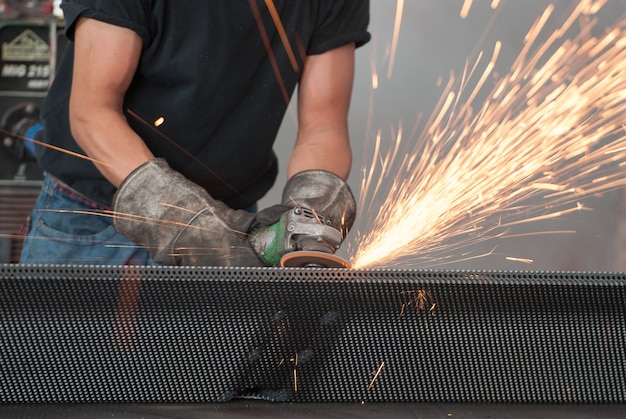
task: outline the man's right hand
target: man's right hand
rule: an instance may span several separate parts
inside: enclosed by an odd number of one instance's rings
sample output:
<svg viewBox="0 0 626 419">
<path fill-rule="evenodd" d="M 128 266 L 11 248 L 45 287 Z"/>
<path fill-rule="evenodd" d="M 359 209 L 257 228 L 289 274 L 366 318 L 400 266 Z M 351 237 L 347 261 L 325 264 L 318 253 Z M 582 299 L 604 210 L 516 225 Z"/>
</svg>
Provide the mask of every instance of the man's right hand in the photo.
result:
<svg viewBox="0 0 626 419">
<path fill-rule="evenodd" d="M 223 203 L 214 199 L 201 187 L 174 170 L 162 159 L 153 159 L 137 168 L 123 181 L 113 199 L 114 223 L 115 229 L 139 245 L 148 249 L 154 261 L 172 265 L 241 266 L 264 266 L 251 247 L 247 239 L 250 226 L 255 219 L 255 215 L 242 210 L 233 210 Z"/>
<path fill-rule="evenodd" d="M 274 266 L 279 264 L 282 256 L 300 246 L 296 243 L 287 244 L 287 237 L 292 236 L 296 221 L 290 226 L 288 214 L 296 207 L 312 211 L 314 224 L 323 222 L 324 226 L 335 230 L 338 238 L 332 239 L 320 231 L 316 231 L 315 239 L 327 242 L 320 247 L 326 252 L 333 253 L 339 246 L 352 226 L 356 216 L 356 203 L 353 195 L 347 183 L 334 173 L 322 170 L 308 170 L 298 173 L 290 178 L 285 186 L 281 204 L 264 209 L 257 214 L 251 229 L 251 243 L 256 252 L 267 265 Z M 306 239 L 307 233 L 303 232 L 302 238 Z"/>
</svg>

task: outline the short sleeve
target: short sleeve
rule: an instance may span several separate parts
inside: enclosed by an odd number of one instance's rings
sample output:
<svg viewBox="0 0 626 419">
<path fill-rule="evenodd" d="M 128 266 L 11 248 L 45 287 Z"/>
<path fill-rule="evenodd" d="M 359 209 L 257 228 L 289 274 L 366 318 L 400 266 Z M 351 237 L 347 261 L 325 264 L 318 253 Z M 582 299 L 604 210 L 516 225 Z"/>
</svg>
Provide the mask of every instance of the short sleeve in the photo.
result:
<svg viewBox="0 0 626 419">
<path fill-rule="evenodd" d="M 64 0 L 61 6 L 63 11 L 65 23 L 65 32 L 68 39 L 73 40 L 74 36 L 75 25 L 79 17 L 92 18 L 103 22 L 133 30 L 141 37 L 146 45 L 149 41 L 150 35 L 149 26 L 151 11 L 151 1 L 147 0 L 138 1 L 120 0 Z"/>
<path fill-rule="evenodd" d="M 367 30 L 369 23 L 369 0 L 325 0 L 321 2 L 320 12 L 313 35 L 307 50 L 307 54 L 319 54 L 346 44 L 354 42 L 358 47 L 366 43 L 370 40 L 370 35 Z"/>
</svg>

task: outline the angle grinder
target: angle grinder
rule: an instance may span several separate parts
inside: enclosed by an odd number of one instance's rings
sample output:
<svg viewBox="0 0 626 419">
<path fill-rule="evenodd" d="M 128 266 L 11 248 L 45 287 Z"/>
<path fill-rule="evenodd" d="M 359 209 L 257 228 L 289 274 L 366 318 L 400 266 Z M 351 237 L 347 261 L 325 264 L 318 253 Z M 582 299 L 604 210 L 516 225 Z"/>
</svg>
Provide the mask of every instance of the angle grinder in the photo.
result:
<svg viewBox="0 0 626 419">
<path fill-rule="evenodd" d="M 292 267 L 338 268 L 351 268 L 351 263 L 333 254 L 341 244 L 343 237 L 343 233 L 332 226 L 331 220 L 323 215 L 305 207 L 297 206 L 281 216 L 279 221 L 269 226 L 253 231 L 250 236 L 249 241 L 255 251 L 264 262 L 271 266 Z"/>
</svg>

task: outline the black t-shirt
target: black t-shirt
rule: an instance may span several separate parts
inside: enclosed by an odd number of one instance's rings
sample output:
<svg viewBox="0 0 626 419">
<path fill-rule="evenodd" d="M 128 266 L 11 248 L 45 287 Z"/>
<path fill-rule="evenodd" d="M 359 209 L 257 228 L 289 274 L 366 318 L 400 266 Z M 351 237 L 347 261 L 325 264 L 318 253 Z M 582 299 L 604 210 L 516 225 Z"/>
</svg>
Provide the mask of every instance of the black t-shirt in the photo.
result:
<svg viewBox="0 0 626 419">
<path fill-rule="evenodd" d="M 72 41 L 75 23 L 79 17 L 91 18 L 131 29 L 142 37 L 143 49 L 138 69 L 125 98 L 124 109 L 129 124 L 144 140 L 156 157 L 165 157 L 171 166 L 205 188 L 214 197 L 235 208 L 246 208 L 261 198 L 273 185 L 277 172 L 277 162 L 272 146 L 288 104 L 286 97 L 290 97 L 299 79 L 304 57 L 354 42 L 359 46 L 368 41 L 369 0 L 274 0 L 273 4 L 280 15 L 280 21 L 289 41 L 289 48 L 284 45 L 265 0 L 256 0 L 253 8 L 249 0 L 64 0 L 62 5 L 66 22 L 66 34 Z M 38 156 L 41 167 L 90 199 L 109 206 L 115 189 L 89 161 L 50 148 L 38 147 Z M 84 154 L 70 134 L 68 116 L 68 102 L 71 85 L 73 45 L 70 41 L 42 109 L 45 131 L 45 142 L 64 149 Z M 279 84 L 270 55 L 274 58 L 282 79 Z M 298 64 L 294 66 L 287 51 L 292 51 Z M 270 41 L 272 53 L 268 54 L 265 41 Z M 262 25 L 255 19 L 260 14 Z M 160 126 L 154 123 L 163 117 Z"/>
</svg>

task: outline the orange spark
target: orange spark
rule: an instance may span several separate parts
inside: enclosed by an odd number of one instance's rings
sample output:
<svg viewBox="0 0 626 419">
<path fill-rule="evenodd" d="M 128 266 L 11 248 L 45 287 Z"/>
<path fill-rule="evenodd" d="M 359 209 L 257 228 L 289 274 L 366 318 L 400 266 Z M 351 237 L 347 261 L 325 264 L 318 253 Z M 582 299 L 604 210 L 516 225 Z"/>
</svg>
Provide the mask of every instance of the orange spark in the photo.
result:
<svg viewBox="0 0 626 419">
<path fill-rule="evenodd" d="M 391 79 L 396 55 L 400 31 L 404 6 L 404 0 L 397 0 L 396 13 L 392 41 L 391 52 L 388 69 L 387 76 L 388 79 Z"/>
<path fill-rule="evenodd" d="M 154 126 L 157 127 L 161 126 L 165 121 L 165 118 L 162 116 L 158 118 L 154 121 Z"/>
<path fill-rule="evenodd" d="M 370 210 L 358 221 L 369 223 L 366 234 L 357 233 L 356 246 L 348 248 L 352 266 L 358 269 L 380 266 L 395 266 L 410 261 L 412 267 L 445 259 L 442 255 L 507 233 L 505 229 L 513 225 L 558 217 L 570 212 L 583 210 L 580 199 L 626 186 L 623 168 L 626 164 L 626 136 L 622 119 L 626 112 L 626 79 L 623 75 L 623 64 L 626 60 L 626 18 L 619 21 L 598 38 L 589 36 L 594 20 L 580 18 L 599 9 L 588 0 L 584 0 L 567 15 L 558 29 L 541 40 L 545 27 L 553 12 L 553 6 L 548 6 L 526 35 L 524 47 L 506 75 L 498 80 L 492 88 L 487 88 L 500 46 L 497 42 L 491 61 L 481 65 L 482 53 L 473 66 L 467 65 L 460 78 L 451 77 L 437 106 L 413 145 L 395 144 L 385 153 L 378 138 L 372 166 L 364 170 L 360 202 L 371 201 Z M 582 22 L 581 35 L 564 39 L 576 22 Z M 383 201 L 378 207 L 372 202 L 376 199 Z M 472 258 L 464 253 L 462 260 Z"/>
<path fill-rule="evenodd" d="M 33 139 L 34 138 L 29 138 L 7 130 L 0 128 L 0 132 L 9 136 L 17 138 L 23 141 L 31 142 L 38 145 L 42 147 L 48 148 L 71 156 L 90 161 L 95 164 L 107 167 L 110 167 L 110 164 L 104 162 L 79 153 L 73 152 L 69 150 Z"/>
<path fill-rule="evenodd" d="M 465 19 L 468 15 L 472 5 L 473 1 L 474 0 L 464 0 L 460 14 L 461 19 Z"/>
<path fill-rule="evenodd" d="M 523 262 L 521 263 L 532 264 L 534 260 L 530 259 L 520 258 L 512 257 L 506 257 L 507 260 L 512 261 Z"/>
<path fill-rule="evenodd" d="M 270 12 L 275 26 L 278 32 L 288 57 L 295 72 L 299 72 L 299 66 L 283 25 L 273 0 L 265 0 L 266 6 Z"/>
<path fill-rule="evenodd" d="M 273 52 L 270 40 L 258 6 L 255 0 L 248 0 L 258 27 L 259 32 L 267 54 L 270 61 L 282 94 L 286 103 L 289 103 L 290 99 L 279 68 L 274 52 Z"/>
<path fill-rule="evenodd" d="M 378 79 L 378 74 L 376 73 L 372 73 L 372 89 L 374 90 L 378 89 L 379 84 Z"/>
<path fill-rule="evenodd" d="M 461 10 L 460 15 L 461 19 L 466 19 L 469 14 L 471 8 L 473 4 L 473 0 L 464 0 Z M 490 3 L 490 8 L 495 10 L 498 6 L 499 6 L 500 2 L 499 0 L 492 0 L 491 5 Z"/>
<path fill-rule="evenodd" d="M 385 365 L 385 362 L 383 361 L 376 372 L 372 374 L 374 374 L 374 376 L 370 382 L 368 388 L 369 389 L 371 390 L 374 384 L 381 374 L 383 369 Z"/>
</svg>

